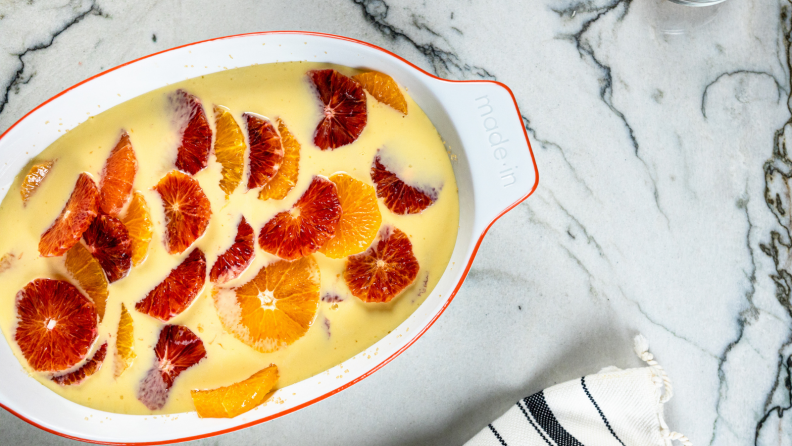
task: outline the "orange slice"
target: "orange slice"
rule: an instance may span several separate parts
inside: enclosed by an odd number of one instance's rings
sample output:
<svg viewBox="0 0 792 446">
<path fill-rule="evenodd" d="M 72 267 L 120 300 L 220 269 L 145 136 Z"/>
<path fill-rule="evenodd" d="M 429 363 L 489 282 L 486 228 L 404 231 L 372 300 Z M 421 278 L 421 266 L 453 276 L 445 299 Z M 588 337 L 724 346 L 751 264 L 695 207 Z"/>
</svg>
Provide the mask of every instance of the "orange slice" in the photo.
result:
<svg viewBox="0 0 792 446">
<path fill-rule="evenodd" d="M 332 69 L 312 70 L 307 73 L 309 78 L 315 87 L 322 105 L 323 117 L 317 126 L 314 136 L 314 144 L 322 150 L 333 150 L 339 147 L 352 143 L 359 137 L 367 123 L 367 104 L 364 90 L 358 82 Z"/>
<path fill-rule="evenodd" d="M 247 222 L 243 216 L 238 226 L 236 236 L 233 245 L 225 252 L 219 255 L 210 272 L 210 279 L 213 283 L 220 284 L 227 282 L 236 278 L 244 272 L 253 260 L 255 253 L 255 234 L 253 229 Z"/>
<path fill-rule="evenodd" d="M 121 314 L 117 331 L 116 342 L 116 350 L 114 358 L 114 377 L 117 378 L 131 365 L 136 357 L 134 350 L 134 324 L 131 316 L 122 302 L 121 307 Z"/>
<path fill-rule="evenodd" d="M 280 133 L 284 154 L 280 167 L 274 177 L 266 184 L 262 188 L 259 194 L 258 198 L 264 200 L 272 199 L 279 200 L 284 198 L 297 182 L 299 170 L 300 151 L 301 147 L 299 143 L 288 129 L 283 121 L 279 118 L 277 121 L 278 131 Z"/>
<path fill-rule="evenodd" d="M 97 336 L 97 314 L 93 302 L 79 292 L 77 288 L 65 281 L 49 279 L 35 279 L 27 284 L 16 296 L 17 325 L 15 331 L 15 339 L 28 363 L 34 370 L 44 372 L 57 372 L 69 369 L 84 359 Z"/>
<path fill-rule="evenodd" d="M 412 251 L 412 245 L 405 233 L 394 227 L 384 227 L 380 234 L 380 240 L 364 253 L 349 257 L 344 273 L 344 278 L 352 294 L 365 302 L 388 302 L 400 293 L 413 282 L 419 271 L 419 264 Z"/>
<path fill-rule="evenodd" d="M 167 401 L 169 391 L 177 377 L 183 372 L 196 364 L 206 357 L 206 352 L 202 340 L 187 327 L 176 325 L 166 325 L 161 331 L 154 352 L 156 357 L 153 366 L 146 374 L 140 383 L 137 397 L 148 409 L 153 410 L 161 409 Z"/>
<path fill-rule="evenodd" d="M 182 263 L 172 270 L 168 276 L 135 305 L 135 310 L 165 322 L 180 314 L 188 308 L 203 288 L 206 276 L 206 262 L 204 253 L 199 248 L 195 248 Z"/>
<path fill-rule="evenodd" d="M 237 288 L 217 288 L 213 290 L 214 302 L 223 326 L 238 339 L 247 345 L 261 352 L 272 352 L 293 343 L 305 334 L 313 321 L 317 310 L 320 294 L 320 271 L 317 262 L 311 257 L 304 257 L 292 262 L 279 261 L 263 267 L 251 281 Z"/>
<path fill-rule="evenodd" d="M 260 187 L 268 183 L 275 175 L 279 169 L 284 156 L 284 151 L 280 136 L 270 121 L 264 117 L 251 113 L 244 113 L 243 116 L 246 120 L 246 125 L 250 147 L 249 160 L 249 167 L 248 190 Z"/>
<path fill-rule="evenodd" d="M 64 386 L 81 384 L 84 380 L 97 372 L 101 369 L 104 360 L 106 356 L 107 348 L 107 343 L 105 342 L 95 353 L 93 357 L 84 363 L 80 368 L 73 372 L 63 375 L 52 377 L 52 380 L 58 384 Z"/>
<path fill-rule="evenodd" d="M 374 160 L 370 172 L 373 183 L 376 185 L 377 196 L 383 198 L 386 206 L 392 212 L 399 215 L 414 214 L 418 214 L 433 204 L 437 199 L 438 195 L 435 189 L 426 192 L 414 186 L 408 184 L 404 181 L 395 173 L 389 170 L 382 162 L 381 156 L 377 155 Z"/>
<path fill-rule="evenodd" d="M 97 259 L 95 259 L 86 247 L 82 243 L 77 243 L 66 253 L 65 262 L 66 269 L 93 301 L 100 321 L 102 320 L 105 313 L 106 303 L 109 294 L 108 289 L 108 281 L 102 267 Z"/>
<path fill-rule="evenodd" d="M 202 236 L 208 226 L 211 213 L 211 206 L 209 201 L 198 182 L 181 171 L 172 171 L 161 179 L 154 189 L 160 194 L 164 207 L 167 230 L 165 236 L 165 243 L 167 251 L 171 254 L 178 254 L 183 252 L 197 239 Z"/>
<path fill-rule="evenodd" d="M 99 192 L 94 182 L 88 174 L 82 172 L 79 176 L 71 195 L 64 208 L 53 224 L 42 234 L 38 247 L 40 255 L 44 257 L 60 256 L 66 253 L 70 248 L 76 244 L 98 214 L 98 202 Z"/>
<path fill-rule="evenodd" d="M 289 211 L 280 212 L 270 219 L 264 226 L 260 232 L 258 240 L 261 248 L 270 253 L 288 260 L 294 260 L 314 253 L 330 239 L 335 235 L 340 217 L 341 209 L 336 186 L 325 177 L 316 175 L 313 179 L 307 190 Z"/>
<path fill-rule="evenodd" d="M 181 125 L 181 143 L 178 149 L 175 167 L 192 175 L 207 167 L 211 146 L 212 132 L 200 99 L 184 90 L 179 89 L 169 96 L 175 120 Z"/>
<path fill-rule="evenodd" d="M 360 74 L 352 77 L 362 85 L 364 89 L 378 101 L 388 105 L 406 115 L 408 113 L 406 100 L 395 81 L 388 75 L 378 72 L 373 71 Z"/>
<path fill-rule="evenodd" d="M 341 206 L 341 216 L 335 236 L 328 241 L 319 251 L 329 257 L 338 259 L 362 252 L 369 246 L 376 236 L 382 220 L 374 187 L 364 183 L 344 173 L 337 173 L 329 178 L 337 187 L 339 199 Z"/>
<path fill-rule="evenodd" d="M 24 206 L 54 166 L 55 160 L 48 160 L 36 164 L 32 166 L 29 172 L 25 177 L 20 188 L 20 192 L 23 203 Z"/>
<path fill-rule="evenodd" d="M 100 193 L 99 205 L 102 212 L 113 217 L 117 217 L 130 198 L 135 175 L 137 170 L 137 160 L 128 135 L 125 131 L 116 146 L 111 152 L 101 172 L 99 185 Z"/>
<path fill-rule="evenodd" d="M 228 108 L 220 105 L 215 105 L 214 107 L 216 130 L 216 137 L 214 149 L 217 160 L 222 166 L 221 172 L 222 176 L 219 185 L 226 195 L 226 200 L 231 195 L 238 186 L 241 181 L 244 168 L 244 154 L 246 149 L 244 135 L 242 131 Z"/>
<path fill-rule="evenodd" d="M 133 266 L 138 266 L 146 259 L 149 245 L 152 238 L 153 226 L 147 204 L 141 192 L 135 191 L 125 216 L 122 220 L 128 231 L 131 242 L 131 250 L 132 254 L 131 258 Z"/>
<path fill-rule="evenodd" d="M 204 418 L 232 418 L 253 409 L 262 403 L 269 394 L 278 378 L 278 369 L 274 364 L 254 374 L 245 380 L 228 386 L 210 390 L 191 390 L 191 395 L 199 417 Z"/>
<path fill-rule="evenodd" d="M 115 282 L 126 276 L 131 268 L 131 262 L 132 246 L 128 231 L 122 222 L 117 218 L 107 215 L 99 215 L 83 234 L 83 239 L 90 253 L 96 258 L 106 274 L 109 283 Z"/>
</svg>

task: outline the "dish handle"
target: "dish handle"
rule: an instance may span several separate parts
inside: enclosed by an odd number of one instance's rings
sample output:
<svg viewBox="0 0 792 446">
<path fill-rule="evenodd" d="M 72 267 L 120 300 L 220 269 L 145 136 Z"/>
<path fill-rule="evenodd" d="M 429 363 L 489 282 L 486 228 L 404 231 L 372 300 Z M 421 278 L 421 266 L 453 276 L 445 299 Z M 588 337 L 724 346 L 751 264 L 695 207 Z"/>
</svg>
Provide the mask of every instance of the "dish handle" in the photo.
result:
<svg viewBox="0 0 792 446">
<path fill-rule="evenodd" d="M 476 81 L 454 82 L 444 81 L 435 91 L 458 134 L 466 156 L 472 178 L 476 220 L 482 231 L 503 214 L 521 202 L 535 190 L 538 184 L 538 172 L 522 117 L 512 92 L 506 85 L 493 81 Z M 456 151 L 451 142 L 446 140 L 453 158 Z"/>
</svg>

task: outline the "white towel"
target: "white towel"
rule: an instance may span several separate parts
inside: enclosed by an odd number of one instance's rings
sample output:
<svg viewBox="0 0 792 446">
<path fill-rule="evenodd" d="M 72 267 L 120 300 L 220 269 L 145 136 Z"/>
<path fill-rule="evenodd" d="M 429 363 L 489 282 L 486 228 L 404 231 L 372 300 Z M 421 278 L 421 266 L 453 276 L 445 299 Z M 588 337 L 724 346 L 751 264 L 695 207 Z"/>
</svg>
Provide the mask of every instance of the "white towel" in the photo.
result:
<svg viewBox="0 0 792 446">
<path fill-rule="evenodd" d="M 554 386 L 523 399 L 502 416 L 490 424 L 469 441 L 466 446 L 670 446 L 673 440 L 679 440 L 684 446 L 693 446 L 685 436 L 669 430 L 663 418 L 663 404 L 672 397 L 672 386 L 665 372 L 648 351 L 648 342 L 639 334 L 635 339 L 635 351 L 650 367 L 623 370 L 613 367 L 605 368 L 598 373 Z"/>
</svg>

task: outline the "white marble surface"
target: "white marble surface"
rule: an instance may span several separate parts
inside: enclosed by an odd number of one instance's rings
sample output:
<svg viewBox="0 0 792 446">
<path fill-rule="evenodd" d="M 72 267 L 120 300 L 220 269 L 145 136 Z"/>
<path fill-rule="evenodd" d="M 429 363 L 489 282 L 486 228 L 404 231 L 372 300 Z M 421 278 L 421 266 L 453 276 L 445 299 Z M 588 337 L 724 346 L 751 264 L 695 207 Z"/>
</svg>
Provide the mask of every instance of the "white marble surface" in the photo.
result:
<svg viewBox="0 0 792 446">
<path fill-rule="evenodd" d="M 296 413 L 256 427 L 197 443 L 217 445 L 265 444 L 461 444 L 520 397 L 607 366 L 640 366 L 631 349 L 631 336 L 640 331 L 648 337 L 653 351 L 674 381 L 676 395 L 666 406 L 668 423 L 698 445 L 792 445 L 789 372 L 792 349 L 791 156 L 785 155 L 784 129 L 791 139 L 789 34 L 792 5 L 785 0 L 729 0 L 717 7 L 692 10 L 659 0 L 517 0 L 493 2 L 489 0 L 204 1 L 0 0 L 0 132 L 48 97 L 104 69 L 162 49 L 217 36 L 275 29 L 313 30 L 350 36 L 383 46 L 446 78 L 496 78 L 513 88 L 534 145 L 541 178 L 537 193 L 493 226 L 459 295 L 437 324 L 409 350 L 373 376 L 335 396 Z M 0 444 L 65 444 L 74 442 L 45 433 L 0 410 Z"/>
</svg>

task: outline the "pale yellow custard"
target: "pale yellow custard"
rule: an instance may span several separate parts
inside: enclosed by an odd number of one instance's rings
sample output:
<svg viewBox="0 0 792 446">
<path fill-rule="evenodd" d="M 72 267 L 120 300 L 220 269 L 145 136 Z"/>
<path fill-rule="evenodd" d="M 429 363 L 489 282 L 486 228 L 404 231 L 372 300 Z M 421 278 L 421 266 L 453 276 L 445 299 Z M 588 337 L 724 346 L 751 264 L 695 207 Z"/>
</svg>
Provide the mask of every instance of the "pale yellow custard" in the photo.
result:
<svg viewBox="0 0 792 446">
<path fill-rule="evenodd" d="M 313 143 L 313 135 L 323 109 L 306 75 L 307 70 L 333 68 L 351 77 L 357 70 L 324 64 L 291 62 L 239 68 L 191 79 L 139 96 L 94 117 L 64 134 L 33 161 L 56 160 L 54 167 L 24 207 L 20 195 L 20 185 L 30 166 L 23 169 L 0 206 L 0 257 L 7 252 L 14 256 L 9 268 L 0 273 L 0 327 L 23 368 L 44 386 L 77 403 L 105 411 L 130 414 L 175 413 L 194 410 L 189 390 L 214 388 L 239 382 L 272 363 L 278 366 L 280 377 L 277 388 L 288 386 L 332 367 L 364 350 L 396 328 L 421 304 L 435 286 L 450 259 L 458 229 L 458 194 L 451 163 L 439 134 L 425 114 L 403 89 L 409 111 L 406 116 L 367 94 L 368 123 L 356 142 L 331 151 L 320 151 Z M 367 184 L 373 184 L 369 171 L 378 150 L 404 181 L 438 190 L 437 201 L 418 215 L 395 215 L 378 199 L 383 225 L 393 225 L 409 235 L 420 269 L 414 282 L 389 304 L 367 304 L 350 294 L 343 277 L 345 259 L 331 259 L 320 253 L 313 254 L 321 269 L 321 296 L 338 295 L 342 302 L 322 302 L 307 334 L 287 347 L 271 353 L 260 353 L 224 331 L 212 300 L 209 280 L 192 305 L 168 323 L 188 326 L 204 343 L 206 358 L 177 377 L 163 409 L 151 413 L 136 397 L 140 381 L 155 361 L 153 348 L 164 323 L 134 310 L 136 304 L 197 246 L 205 252 L 208 269 L 233 242 L 240 216 L 244 216 L 257 233 L 274 214 L 289 209 L 305 191 L 314 175 L 329 176 L 342 171 Z M 50 381 L 51 374 L 32 372 L 14 339 L 16 319 L 15 296 L 30 280 L 47 277 L 66 280 L 78 286 L 65 270 L 64 257 L 40 258 L 37 248 L 41 235 L 61 212 L 81 171 L 90 173 L 97 182 L 102 167 L 124 128 L 128 132 L 139 164 L 133 187 L 144 195 L 155 227 L 147 259 L 110 287 L 105 317 L 99 325 L 99 335 L 88 357 L 107 340 L 107 357 L 101 370 L 78 385 L 62 386 Z M 168 255 L 163 242 L 165 222 L 161 198 L 152 188 L 173 167 L 180 136 L 174 126 L 167 95 L 180 87 L 200 98 L 214 130 L 213 104 L 228 107 L 244 132 L 243 112 L 257 113 L 273 120 L 281 117 L 301 146 L 298 183 L 283 200 L 258 200 L 258 190 L 246 191 L 247 170 L 240 185 L 227 201 L 219 185 L 221 168 L 212 153 L 208 167 L 195 175 L 211 203 L 212 217 L 205 234 L 181 255 Z M 113 373 L 116 332 L 123 302 L 134 320 L 135 362 L 116 380 Z M 223 286 L 238 286 L 249 281 L 264 266 L 278 259 L 257 246 L 254 261 L 244 274 Z"/>
</svg>

